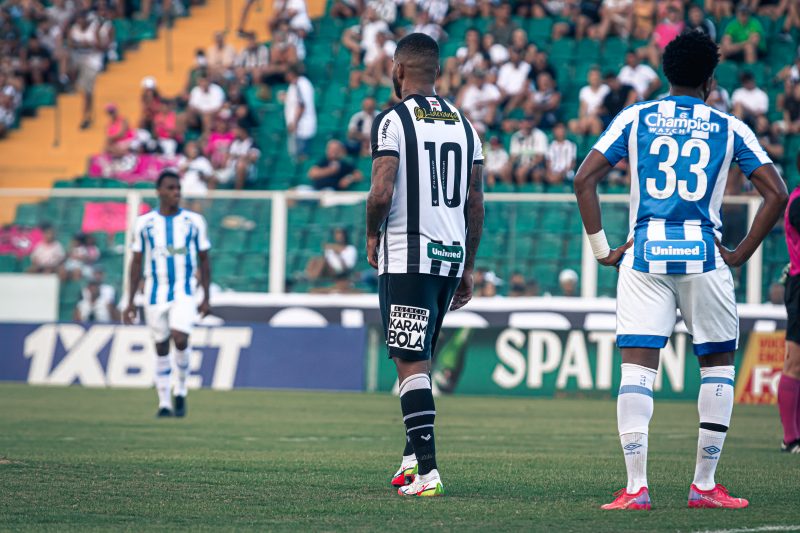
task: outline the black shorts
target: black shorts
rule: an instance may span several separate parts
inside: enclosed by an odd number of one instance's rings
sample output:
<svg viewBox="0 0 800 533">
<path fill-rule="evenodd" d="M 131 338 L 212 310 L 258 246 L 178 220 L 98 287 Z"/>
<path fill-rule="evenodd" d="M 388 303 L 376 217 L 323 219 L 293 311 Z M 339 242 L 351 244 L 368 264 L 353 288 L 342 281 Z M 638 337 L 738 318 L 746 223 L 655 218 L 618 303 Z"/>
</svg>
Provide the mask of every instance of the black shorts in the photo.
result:
<svg viewBox="0 0 800 533">
<path fill-rule="evenodd" d="M 800 343 L 800 275 L 795 276 L 788 276 L 785 288 L 784 297 L 787 313 L 786 340 Z"/>
<path fill-rule="evenodd" d="M 395 357 L 409 361 L 420 361 L 430 359 L 434 351 L 444 317 L 449 308 L 453 296 L 460 282 L 460 278 L 449 277 L 426 274 L 381 274 L 379 278 L 379 300 L 383 326 L 389 358 Z"/>
</svg>

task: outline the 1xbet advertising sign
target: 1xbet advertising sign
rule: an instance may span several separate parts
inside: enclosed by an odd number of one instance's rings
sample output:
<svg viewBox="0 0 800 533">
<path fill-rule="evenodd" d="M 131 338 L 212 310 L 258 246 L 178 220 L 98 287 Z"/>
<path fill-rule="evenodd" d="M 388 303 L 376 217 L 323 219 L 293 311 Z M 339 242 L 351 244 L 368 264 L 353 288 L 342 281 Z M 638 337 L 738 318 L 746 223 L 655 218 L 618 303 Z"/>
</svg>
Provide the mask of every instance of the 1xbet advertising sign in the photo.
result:
<svg viewBox="0 0 800 533">
<path fill-rule="evenodd" d="M 276 328 L 260 324 L 217 327 L 196 327 L 190 339 L 191 348 L 189 384 L 191 388 L 208 387 L 219 390 L 244 387 L 346 390 L 363 391 L 365 328 L 346 328 L 339 326 L 300 328 Z M 147 327 L 97 324 L 54 323 L 40 325 L 0 324 L 0 338 L 5 339 L 0 349 L 0 381 L 23 381 L 31 384 L 64 385 L 77 384 L 90 387 L 149 387 L 153 385 L 156 357 Z"/>
</svg>

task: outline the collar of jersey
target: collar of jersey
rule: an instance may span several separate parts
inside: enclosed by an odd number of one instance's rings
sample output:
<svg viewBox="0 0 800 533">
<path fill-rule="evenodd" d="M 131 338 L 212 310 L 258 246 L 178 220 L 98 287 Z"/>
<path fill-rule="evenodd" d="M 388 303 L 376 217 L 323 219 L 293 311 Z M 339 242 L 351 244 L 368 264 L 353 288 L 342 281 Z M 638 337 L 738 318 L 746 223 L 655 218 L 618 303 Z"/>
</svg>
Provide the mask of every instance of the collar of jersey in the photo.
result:
<svg viewBox="0 0 800 533">
<path fill-rule="evenodd" d="M 683 95 L 673 96 L 671 95 L 664 98 L 663 100 L 669 100 L 674 101 L 679 104 L 690 107 L 697 104 L 705 104 L 701 99 L 695 97 Z"/>
<path fill-rule="evenodd" d="M 434 94 L 432 95 L 427 95 L 427 96 L 416 93 L 413 93 L 409 95 L 403 100 L 404 102 L 408 100 L 413 98 L 418 97 L 425 99 L 430 98 L 435 98 L 439 95 Z"/>
<path fill-rule="evenodd" d="M 155 210 L 156 214 L 157 214 L 163 218 L 173 218 L 178 215 L 182 213 L 183 209 L 184 208 L 179 208 L 178 212 L 173 215 L 163 215 L 161 214 L 159 209 L 157 209 Z"/>
</svg>

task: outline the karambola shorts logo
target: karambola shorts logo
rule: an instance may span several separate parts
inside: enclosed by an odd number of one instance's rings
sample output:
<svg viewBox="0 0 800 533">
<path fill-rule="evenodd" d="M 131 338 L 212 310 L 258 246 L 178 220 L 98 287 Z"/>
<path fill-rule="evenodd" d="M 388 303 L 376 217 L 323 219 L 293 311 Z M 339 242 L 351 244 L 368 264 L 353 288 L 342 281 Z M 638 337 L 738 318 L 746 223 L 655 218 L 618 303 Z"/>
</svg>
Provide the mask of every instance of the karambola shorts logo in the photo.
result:
<svg viewBox="0 0 800 533">
<path fill-rule="evenodd" d="M 390 347 L 422 352 L 424 350 L 430 312 L 428 309 L 401 305 L 390 305 L 389 324 L 387 336 L 387 345 Z"/>
</svg>

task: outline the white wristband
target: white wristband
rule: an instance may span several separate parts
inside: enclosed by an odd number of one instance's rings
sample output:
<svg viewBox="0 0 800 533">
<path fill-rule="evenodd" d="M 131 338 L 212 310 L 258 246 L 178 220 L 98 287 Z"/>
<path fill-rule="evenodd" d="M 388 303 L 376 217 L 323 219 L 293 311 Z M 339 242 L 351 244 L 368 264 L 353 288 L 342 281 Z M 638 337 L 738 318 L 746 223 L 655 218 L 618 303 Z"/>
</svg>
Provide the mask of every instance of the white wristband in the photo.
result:
<svg viewBox="0 0 800 533">
<path fill-rule="evenodd" d="M 588 239 L 594 255 L 596 259 L 603 259 L 609 256 L 611 250 L 604 230 L 601 229 L 600 231 L 594 234 L 588 235 Z"/>
</svg>

